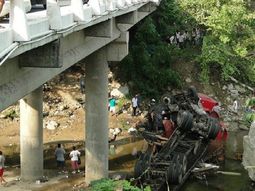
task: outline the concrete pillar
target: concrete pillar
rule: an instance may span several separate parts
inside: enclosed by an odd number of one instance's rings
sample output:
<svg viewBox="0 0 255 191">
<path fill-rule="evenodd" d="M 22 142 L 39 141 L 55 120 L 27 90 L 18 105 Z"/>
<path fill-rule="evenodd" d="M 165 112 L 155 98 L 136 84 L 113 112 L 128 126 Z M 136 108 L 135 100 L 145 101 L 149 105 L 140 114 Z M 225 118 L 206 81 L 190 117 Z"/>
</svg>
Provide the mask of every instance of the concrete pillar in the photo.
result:
<svg viewBox="0 0 255 191">
<path fill-rule="evenodd" d="M 20 100 L 20 135 L 21 157 L 21 180 L 33 181 L 43 176 L 43 116 L 42 110 L 43 106 L 42 105 L 43 101 L 42 90 L 42 86 L 32 92 L 24 98 Z"/>
<path fill-rule="evenodd" d="M 85 105 L 86 113 L 86 140 L 85 138 L 86 144 L 85 152 L 86 157 L 85 164 L 86 169 L 85 180 L 88 185 L 91 181 L 95 180 L 108 177 L 108 112 L 107 108 L 108 102 L 108 65 L 106 57 L 106 49 L 103 48 L 89 56 L 86 62 L 86 75 L 85 79 L 86 89 L 86 107 Z"/>
</svg>

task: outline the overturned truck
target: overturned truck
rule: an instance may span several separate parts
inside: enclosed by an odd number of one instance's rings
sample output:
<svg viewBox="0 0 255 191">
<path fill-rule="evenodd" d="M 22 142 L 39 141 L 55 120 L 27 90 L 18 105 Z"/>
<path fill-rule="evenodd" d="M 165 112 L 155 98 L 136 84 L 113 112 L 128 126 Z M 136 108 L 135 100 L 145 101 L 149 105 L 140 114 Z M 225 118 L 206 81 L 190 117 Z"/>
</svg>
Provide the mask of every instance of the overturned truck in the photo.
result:
<svg viewBox="0 0 255 191">
<path fill-rule="evenodd" d="M 156 191 L 179 190 L 185 181 L 189 176 L 194 167 L 205 157 L 209 143 L 216 138 L 221 129 L 217 114 L 218 103 L 203 94 L 197 94 L 195 88 L 189 88 L 188 90 L 172 95 L 164 95 L 161 100 L 161 103 L 152 105 L 147 116 L 148 119 L 146 123 L 141 126 L 138 131 L 148 144 L 148 148 L 145 153 L 142 153 L 136 163 L 134 171 L 137 184 L 143 187 L 150 186 L 151 189 Z M 165 123 L 168 119 L 171 123 Z M 164 124 L 172 124 L 168 126 Z"/>
</svg>

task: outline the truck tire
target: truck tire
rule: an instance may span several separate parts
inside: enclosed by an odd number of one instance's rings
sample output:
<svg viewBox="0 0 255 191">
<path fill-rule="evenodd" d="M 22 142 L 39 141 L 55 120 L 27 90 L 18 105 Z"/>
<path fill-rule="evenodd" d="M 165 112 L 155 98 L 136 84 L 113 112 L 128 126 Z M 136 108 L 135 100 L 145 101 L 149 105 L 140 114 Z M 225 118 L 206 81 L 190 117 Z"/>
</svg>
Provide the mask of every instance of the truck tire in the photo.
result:
<svg viewBox="0 0 255 191">
<path fill-rule="evenodd" d="M 217 120 L 215 119 L 210 118 L 209 121 L 208 137 L 209 139 L 213 139 L 214 140 L 217 136 L 220 130 L 220 126 L 218 122 L 219 121 L 215 121 Z"/>
<path fill-rule="evenodd" d="M 184 131 L 188 131 L 192 128 L 193 122 L 193 116 L 190 112 L 186 111 L 181 111 L 178 113 L 177 120 L 177 126 L 181 128 L 180 129 Z"/>
<path fill-rule="evenodd" d="M 169 183 L 170 184 L 180 184 L 182 182 L 183 176 L 182 169 L 182 165 L 178 163 L 170 163 L 169 167 L 167 171 L 167 180 Z"/>
</svg>

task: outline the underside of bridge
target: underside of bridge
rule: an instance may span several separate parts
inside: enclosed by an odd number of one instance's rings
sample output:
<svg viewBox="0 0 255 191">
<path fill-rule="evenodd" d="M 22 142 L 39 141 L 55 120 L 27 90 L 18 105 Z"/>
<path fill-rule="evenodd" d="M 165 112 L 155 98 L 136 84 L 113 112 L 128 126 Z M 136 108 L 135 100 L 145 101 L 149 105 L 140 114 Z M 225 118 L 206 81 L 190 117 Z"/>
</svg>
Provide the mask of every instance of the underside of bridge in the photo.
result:
<svg viewBox="0 0 255 191">
<path fill-rule="evenodd" d="M 103 15 L 96 15 L 92 21 L 72 26 L 67 29 L 52 33 L 36 39 L 31 39 L 20 34 L 27 34 L 23 29 L 17 38 L 17 31 L 15 31 L 17 39 L 27 38 L 30 41 L 20 43 L 17 49 L 10 54 L 8 59 L 0 66 L 0 112 L 20 99 L 20 114 L 21 176 L 23 180 L 33 181 L 43 176 L 43 130 L 42 126 L 43 122 L 42 109 L 42 85 L 71 66 L 84 59 L 86 70 L 86 122 L 85 126 L 86 130 L 86 158 L 85 162 L 86 170 L 86 182 L 89 183 L 93 180 L 108 177 L 108 113 L 107 109 L 108 97 L 108 81 L 107 74 L 109 61 L 121 61 L 128 53 L 129 29 L 156 9 L 156 5 L 152 2 L 136 0 L 137 3 L 127 7 L 122 10 L 116 10 Z M 24 12 L 13 11 L 10 16 L 24 18 Z M 21 1 L 12 1 L 14 7 L 23 9 Z M 47 12 L 53 9 L 49 2 Z M 25 26 L 27 20 L 21 20 Z M 75 0 L 74 2 L 80 2 L 83 0 Z M 18 20 L 14 19 L 13 24 Z"/>
</svg>

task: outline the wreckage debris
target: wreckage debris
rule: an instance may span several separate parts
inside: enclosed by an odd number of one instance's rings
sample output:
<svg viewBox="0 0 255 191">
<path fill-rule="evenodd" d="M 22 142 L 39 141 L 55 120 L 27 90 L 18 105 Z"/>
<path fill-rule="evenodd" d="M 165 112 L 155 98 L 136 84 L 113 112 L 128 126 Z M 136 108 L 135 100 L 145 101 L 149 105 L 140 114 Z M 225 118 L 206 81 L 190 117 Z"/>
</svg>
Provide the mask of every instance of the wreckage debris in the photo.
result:
<svg viewBox="0 0 255 191">
<path fill-rule="evenodd" d="M 180 189 L 183 184 L 192 172 L 196 166 L 206 155 L 208 146 L 211 140 L 215 139 L 221 130 L 221 127 L 218 119 L 214 117 L 209 117 L 209 111 L 199 106 L 200 97 L 199 96 L 194 88 L 191 88 L 186 91 L 173 95 L 164 95 L 160 103 L 151 107 L 147 117 L 148 118 L 147 123 L 143 124 L 142 129 L 138 131 L 142 137 L 146 140 L 149 146 L 146 152 L 142 154 L 136 163 L 134 171 L 137 182 L 142 187 L 149 185 L 152 190 L 158 191 L 172 190 L 176 191 Z M 167 119 L 173 122 L 173 130 L 170 136 L 166 137 L 165 131 L 167 130 L 164 125 L 163 120 Z M 217 102 L 214 100 L 210 102 L 210 98 L 206 97 L 212 111 L 214 106 L 217 106 Z"/>
</svg>

